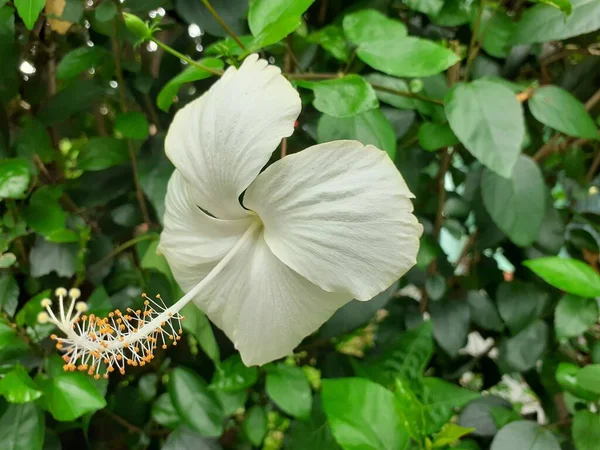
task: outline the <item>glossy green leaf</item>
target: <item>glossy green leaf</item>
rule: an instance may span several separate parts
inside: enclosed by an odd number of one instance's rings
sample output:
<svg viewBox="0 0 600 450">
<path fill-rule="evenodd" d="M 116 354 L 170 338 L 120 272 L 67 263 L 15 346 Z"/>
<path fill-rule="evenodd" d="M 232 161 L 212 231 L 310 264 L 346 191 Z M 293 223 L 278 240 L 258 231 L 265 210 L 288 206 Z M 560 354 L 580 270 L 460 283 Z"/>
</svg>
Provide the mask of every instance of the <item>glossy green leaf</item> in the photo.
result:
<svg viewBox="0 0 600 450">
<path fill-rule="evenodd" d="M 77 245 L 69 243 L 64 244 L 48 242 L 43 237 L 39 236 L 36 240 L 30 254 L 30 268 L 31 276 L 38 277 L 54 272 L 62 277 L 71 277 L 76 271 Z"/>
<path fill-rule="evenodd" d="M 124 140 L 103 136 L 99 136 L 90 138 L 82 149 L 77 162 L 78 168 L 85 171 L 94 171 L 103 170 L 126 162 L 129 158 L 127 146 L 127 142 Z"/>
<path fill-rule="evenodd" d="M 509 179 L 489 170 L 484 171 L 481 182 L 481 190 L 484 206 L 496 225 L 518 246 L 525 247 L 533 243 L 539 234 L 546 210 L 546 188 L 540 167 L 532 159 L 526 156 L 520 156 Z"/>
<path fill-rule="evenodd" d="M 185 449 L 204 450 L 219 450 L 220 446 L 212 439 L 207 438 L 195 431 L 182 424 L 178 427 L 170 434 L 161 447 L 161 450 L 181 450 Z"/>
<path fill-rule="evenodd" d="M 471 433 L 475 428 L 468 428 L 462 427 L 453 423 L 447 423 L 440 432 L 435 435 L 432 445 L 432 448 L 438 448 L 453 444 L 461 438 Z"/>
<path fill-rule="evenodd" d="M 330 24 L 308 37 L 310 41 L 317 43 L 337 59 L 341 61 L 348 62 L 350 55 L 350 49 L 343 30 L 341 26 L 336 24 Z"/>
<path fill-rule="evenodd" d="M 221 391 L 228 392 L 234 392 L 247 389 L 255 384 L 258 378 L 258 371 L 256 367 L 248 367 L 243 363 L 239 354 L 236 354 L 223 361 L 217 368 L 211 382 L 211 388 Z"/>
<path fill-rule="evenodd" d="M 503 177 L 510 178 L 514 168 L 518 160 L 525 131 L 522 107 L 511 90 L 500 84 L 484 80 L 478 80 L 467 84 L 459 83 L 446 94 L 445 101 L 445 110 L 451 129 L 472 155 L 488 168 Z"/>
<path fill-rule="evenodd" d="M 404 80 L 398 78 L 392 77 L 378 73 L 373 73 L 363 77 L 375 88 L 375 92 L 379 100 L 400 109 L 417 109 L 417 104 L 414 99 L 388 92 L 383 89 L 388 89 L 400 92 L 409 95 L 411 92 L 407 84 Z"/>
<path fill-rule="evenodd" d="M 497 309 L 493 301 L 483 292 L 473 291 L 469 291 L 466 299 L 471 312 L 471 319 L 479 326 L 485 329 L 497 331 L 501 331 L 503 328 L 503 324 Z"/>
<path fill-rule="evenodd" d="M 35 403 L 28 403 L 21 405 L 11 405 L 5 410 L 0 418 L 0 440 L 3 450 L 42 450 L 44 444 L 45 424 L 43 414 Z"/>
<path fill-rule="evenodd" d="M 560 446 L 552 432 L 541 427 L 536 423 L 532 421 L 516 421 L 509 424 L 502 428 L 494 438 L 491 445 L 490 450 L 513 450 L 517 449 L 538 450 L 560 450 Z"/>
<path fill-rule="evenodd" d="M 576 413 L 573 420 L 572 431 L 573 439 L 577 450 L 592 450 L 596 449 L 600 440 L 600 415 L 586 410 L 581 410 Z"/>
<path fill-rule="evenodd" d="M 555 315 L 555 328 L 557 337 L 559 340 L 578 336 L 582 334 L 590 328 L 597 321 L 600 314 L 598 304 L 595 299 L 588 299 L 571 295 L 564 295 L 556 306 Z"/>
<path fill-rule="evenodd" d="M 530 111 L 537 120 L 554 129 L 570 136 L 592 139 L 596 139 L 600 138 L 597 127 L 582 103 L 565 90 L 557 86 L 545 86 L 536 90 L 529 102 Z"/>
<path fill-rule="evenodd" d="M 403 450 L 409 447 L 409 435 L 403 428 L 400 420 L 395 413 L 394 394 L 380 385 L 362 378 L 323 379 L 322 396 L 323 408 L 334 437 L 340 446 L 345 450 L 361 450 L 366 449 L 387 450 L 392 449 Z"/>
<path fill-rule="evenodd" d="M 378 108 L 379 103 L 374 90 L 363 78 L 357 75 L 348 75 L 341 78 L 314 83 L 302 82 L 299 85 L 306 88 L 312 89 L 315 97 L 313 103 L 314 107 L 319 111 L 334 117 L 345 118 L 355 116 L 364 112 Z"/>
<path fill-rule="evenodd" d="M 464 301 L 445 300 L 431 303 L 429 309 L 433 325 L 433 334 L 437 342 L 452 358 L 458 354 L 458 350 L 466 344 L 470 321 L 470 311 L 468 306 Z"/>
<path fill-rule="evenodd" d="M 221 405 L 210 390 L 202 378 L 190 370 L 180 367 L 176 367 L 170 374 L 168 387 L 170 396 L 175 408 L 185 423 L 200 435 L 210 437 L 217 437 L 221 435 L 223 431 L 224 416 Z"/>
<path fill-rule="evenodd" d="M 392 19 L 373 9 L 366 9 L 346 15 L 343 20 L 343 28 L 346 35 L 349 40 L 356 45 L 389 39 L 392 40 L 403 38 L 407 36 L 407 28 L 402 22 Z"/>
<path fill-rule="evenodd" d="M 67 215 L 63 210 L 60 204 L 59 200 L 62 195 L 62 189 L 57 186 L 43 186 L 34 192 L 29 201 L 29 204 L 25 214 L 28 226 L 42 235 L 49 236 L 54 232 L 65 229 Z"/>
<path fill-rule="evenodd" d="M 421 12 L 429 16 L 435 16 L 439 14 L 441 10 L 444 5 L 444 0 L 406 0 L 405 4 L 412 10 Z"/>
<path fill-rule="evenodd" d="M 395 385 L 394 402 L 396 412 L 405 430 L 407 430 L 411 438 L 418 442 L 422 441 L 425 434 L 425 420 L 424 407 L 416 395 L 411 389 L 408 383 L 400 378 L 398 378 Z"/>
<path fill-rule="evenodd" d="M 71 421 L 81 417 L 86 414 L 93 412 L 106 407 L 106 402 L 104 398 L 100 393 L 92 378 L 86 374 L 79 372 L 65 372 L 48 378 L 42 377 L 35 378 L 43 393 L 41 400 L 46 408 L 57 421 Z"/>
<path fill-rule="evenodd" d="M 0 199 L 5 198 L 18 198 L 22 197 L 28 187 L 30 178 L 29 167 L 26 160 L 14 158 L 15 159 L 5 159 L 0 162 Z"/>
<path fill-rule="evenodd" d="M 97 80 L 91 79 L 75 79 L 70 82 L 61 90 L 51 97 L 40 109 L 36 117 L 46 125 L 57 124 L 72 118 L 78 114 L 90 110 L 93 106 L 95 101 L 105 93 L 105 89 Z"/>
<path fill-rule="evenodd" d="M 319 143 L 342 139 L 357 140 L 365 145 L 373 145 L 380 149 L 385 150 L 393 161 L 395 159 L 396 151 L 396 135 L 390 123 L 379 109 L 375 109 L 353 117 L 347 118 L 338 118 L 327 115 L 323 115 L 318 122 L 317 137 Z"/>
<path fill-rule="evenodd" d="M 20 289 L 14 277 L 9 273 L 2 273 L 0 276 L 0 309 L 6 312 L 9 316 L 13 316 L 17 308 Z"/>
<path fill-rule="evenodd" d="M 288 16 L 266 26 L 255 38 L 248 46 L 246 53 L 254 52 L 280 41 L 299 27 L 301 23 L 301 18 L 296 16 Z"/>
<path fill-rule="evenodd" d="M 9 403 L 29 403 L 41 397 L 42 393 L 39 388 L 22 366 L 19 365 L 0 380 L 0 394 L 4 396 Z"/>
<path fill-rule="evenodd" d="M 182 323 L 183 329 L 191 333 L 195 336 L 203 350 L 215 364 L 218 364 L 220 359 L 220 353 L 219 348 L 209 321 L 205 314 L 198 308 L 195 305 L 191 304 L 182 309 L 182 313 L 187 319 Z"/>
<path fill-rule="evenodd" d="M 113 19 L 117 13 L 117 8 L 115 4 L 109 1 L 103 1 L 95 8 L 95 12 L 94 10 L 96 20 L 101 22 L 105 22 L 109 21 Z"/>
<path fill-rule="evenodd" d="M 93 47 L 84 46 L 72 50 L 63 57 L 58 65 L 56 75 L 59 80 L 66 80 L 74 78 L 85 71 L 97 67 L 109 54 L 104 48 L 95 46 Z M 107 3 L 110 4 L 110 2 L 104 2 L 100 5 Z"/>
<path fill-rule="evenodd" d="M 286 431 L 286 441 L 285 450 L 304 450 L 308 448 L 323 450 L 340 450 L 339 446 L 335 441 L 323 410 L 321 398 L 317 395 L 313 404 L 312 412 L 310 420 L 297 420 L 293 421 L 288 431 Z"/>
<path fill-rule="evenodd" d="M 454 146 L 460 143 L 459 141 L 448 124 L 440 124 L 432 122 L 424 122 L 420 127 L 418 133 L 419 143 L 424 150 L 431 151 L 435 151 L 440 149 Z"/>
<path fill-rule="evenodd" d="M 500 7 L 485 7 L 480 19 L 478 36 L 482 43 L 483 48 L 488 54 L 497 58 L 506 58 L 508 55 L 512 46 L 512 41 L 516 28 L 516 24 L 510 16 Z"/>
<path fill-rule="evenodd" d="M 244 432 L 252 444 L 259 448 L 268 430 L 267 425 L 267 417 L 264 408 L 256 405 L 249 410 L 243 425 Z"/>
<path fill-rule="evenodd" d="M 195 66 L 188 66 L 185 70 L 165 84 L 159 93 L 156 102 L 158 107 L 167 113 L 181 86 L 187 83 L 204 79 L 211 77 L 213 74 L 208 71 Z M 223 70 L 224 64 L 222 60 L 215 58 L 206 58 L 197 61 L 204 66 L 214 70 Z"/>
<path fill-rule="evenodd" d="M 534 367 L 548 347 L 549 335 L 549 329 L 545 322 L 537 320 L 513 337 L 506 339 L 499 344 L 499 359 L 502 364 L 506 365 L 509 370 L 526 371 Z"/>
<path fill-rule="evenodd" d="M 558 9 L 563 12 L 567 16 L 571 14 L 572 10 L 572 5 L 570 0 L 532 0 L 533 2 L 546 4 L 554 7 Z"/>
<path fill-rule="evenodd" d="M 581 261 L 569 258 L 553 257 L 544 257 L 542 258 L 527 260 L 523 264 L 547 282 L 553 286 L 568 293 L 584 297 L 588 297 L 592 298 L 600 296 L 600 276 L 588 265 Z"/>
<path fill-rule="evenodd" d="M 512 335 L 516 334 L 525 328 L 532 322 L 539 318 L 542 314 L 549 301 L 549 294 L 536 284 L 516 281 L 517 282 L 503 283 L 498 286 L 496 293 L 496 302 L 499 313 Z"/>
<path fill-rule="evenodd" d="M 600 394 L 600 364 L 592 364 L 584 367 L 578 372 L 576 376 L 578 385 L 584 389 L 593 393 Z"/>
<path fill-rule="evenodd" d="M 160 425 L 170 428 L 175 428 L 180 424 L 182 420 L 174 406 L 168 393 L 163 393 L 153 403 L 151 411 L 152 419 Z"/>
<path fill-rule="evenodd" d="M 266 379 L 266 393 L 276 405 L 286 413 L 294 417 L 305 419 L 309 417 L 311 412 L 312 401 L 311 388 L 302 368 L 280 364 L 272 367 L 268 372 Z"/>
<path fill-rule="evenodd" d="M 555 377 L 557 382 L 563 390 L 572 394 L 582 399 L 589 401 L 595 401 L 600 397 L 600 393 L 590 391 L 584 388 L 578 383 L 577 376 L 581 369 L 580 367 L 572 363 L 560 362 L 556 370 Z"/>
<path fill-rule="evenodd" d="M 47 131 L 43 124 L 34 118 L 28 118 L 16 139 L 15 145 L 17 154 L 20 158 L 24 158 L 29 160 L 32 166 L 34 166 L 33 158 L 36 154 L 42 162 L 47 163 L 52 161 L 56 154 L 52 147 L 51 141 Z"/>
<path fill-rule="evenodd" d="M 315 0 L 253 0 L 250 4 L 248 15 L 248 25 L 253 35 L 257 36 L 269 25 L 290 17 L 300 18 Z"/>
<path fill-rule="evenodd" d="M 513 39 L 515 44 L 526 44 L 566 39 L 572 37 L 592 32 L 600 28 L 600 3 L 595 0 L 571 0 L 572 12 L 568 17 L 561 11 L 553 6 L 545 4 L 539 4 L 528 10 L 522 16 Z"/>
<path fill-rule="evenodd" d="M 16 8 L 19 15 L 25 24 L 25 25 L 28 30 L 32 30 L 35 23 L 45 4 L 45 0 L 15 0 L 14 4 Z"/>
<path fill-rule="evenodd" d="M 115 121 L 114 130 L 126 139 L 130 139 L 145 140 L 149 134 L 149 124 L 144 114 L 136 111 L 126 112 L 118 114 Z"/>
</svg>

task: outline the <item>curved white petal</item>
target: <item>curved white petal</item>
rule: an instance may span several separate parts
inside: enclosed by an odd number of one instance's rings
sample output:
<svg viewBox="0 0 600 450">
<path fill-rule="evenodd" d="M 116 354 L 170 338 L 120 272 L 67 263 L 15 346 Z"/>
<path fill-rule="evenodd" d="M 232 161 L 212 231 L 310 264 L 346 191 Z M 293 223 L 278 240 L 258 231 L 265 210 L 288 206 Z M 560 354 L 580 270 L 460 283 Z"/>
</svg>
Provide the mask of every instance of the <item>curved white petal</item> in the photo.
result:
<svg viewBox="0 0 600 450">
<path fill-rule="evenodd" d="M 337 141 L 311 147 L 299 153 L 287 156 L 269 167 L 249 186 L 244 198 L 244 205 L 258 214 L 265 226 L 265 240 L 275 255 L 292 269 L 326 291 L 351 293 L 358 300 L 368 300 L 389 286 L 415 264 L 422 227 L 412 213 L 411 194 L 402 177 L 386 153 L 372 146 L 364 146 L 356 141 Z"/>
<path fill-rule="evenodd" d="M 194 197 L 198 205 L 215 216 L 224 219 L 242 218 L 248 214 L 240 204 L 238 198 L 265 165 L 282 138 L 292 135 L 294 123 L 300 112 L 301 104 L 298 93 L 282 75 L 280 69 L 267 63 L 254 54 L 246 58 L 239 70 L 231 66 L 218 81 L 201 97 L 188 104 L 177 113 L 168 131 L 165 146 L 167 155 L 194 190 Z"/>
<path fill-rule="evenodd" d="M 351 295 L 326 292 L 296 273 L 280 261 L 270 250 L 263 238 L 262 230 L 258 229 L 253 234 L 244 236 L 244 240 L 238 244 L 235 254 L 218 275 L 194 299 L 195 304 L 201 308 L 215 324 L 221 328 L 234 343 L 246 365 L 261 365 L 292 353 L 293 349 L 308 335 L 316 330 L 341 306 L 351 300 Z"/>
<path fill-rule="evenodd" d="M 184 291 L 188 291 L 207 275 L 212 269 L 235 244 L 250 225 L 252 218 L 233 220 L 221 220 L 210 217 L 195 205 L 189 187 L 179 172 L 175 169 L 169 181 L 165 203 L 164 229 L 161 234 L 159 249 L 165 256 L 176 279 Z"/>
</svg>

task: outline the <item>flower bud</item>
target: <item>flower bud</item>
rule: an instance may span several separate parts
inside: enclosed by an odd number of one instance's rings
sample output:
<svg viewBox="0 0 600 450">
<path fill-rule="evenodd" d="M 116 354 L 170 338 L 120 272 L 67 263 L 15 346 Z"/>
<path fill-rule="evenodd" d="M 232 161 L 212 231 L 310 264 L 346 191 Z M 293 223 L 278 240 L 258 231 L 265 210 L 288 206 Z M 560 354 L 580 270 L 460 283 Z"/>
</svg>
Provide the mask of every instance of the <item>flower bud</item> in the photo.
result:
<svg viewBox="0 0 600 450">
<path fill-rule="evenodd" d="M 152 32 L 149 26 L 143 21 L 138 17 L 132 14 L 128 13 L 123 13 L 124 22 L 129 31 L 133 33 L 137 37 L 143 41 L 148 40 L 152 37 Z"/>
</svg>

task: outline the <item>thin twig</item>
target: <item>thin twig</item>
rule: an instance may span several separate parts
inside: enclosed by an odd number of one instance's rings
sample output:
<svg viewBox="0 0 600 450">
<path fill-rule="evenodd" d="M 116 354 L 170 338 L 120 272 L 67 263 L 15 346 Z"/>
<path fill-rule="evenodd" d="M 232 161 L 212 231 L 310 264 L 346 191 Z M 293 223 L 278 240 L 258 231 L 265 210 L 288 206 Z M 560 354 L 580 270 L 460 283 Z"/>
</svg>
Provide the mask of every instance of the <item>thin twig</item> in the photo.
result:
<svg viewBox="0 0 600 450">
<path fill-rule="evenodd" d="M 233 31 L 223 20 L 218 13 L 212 6 L 208 0 L 202 0 L 202 2 L 214 17 L 225 30 L 234 40 L 239 46 L 242 50 L 246 50 L 246 47 L 244 45 Z"/>
<path fill-rule="evenodd" d="M 124 251 L 140 242 L 147 240 L 155 240 L 159 237 L 155 234 L 151 233 L 149 233 L 133 238 L 116 247 L 113 251 L 110 252 L 97 262 L 90 266 L 89 271 L 92 271 L 100 267 L 114 257 Z"/>
<path fill-rule="evenodd" d="M 197 62 L 185 55 L 177 51 L 171 47 L 165 44 L 161 41 L 155 38 L 150 39 L 157 44 L 161 48 L 172 55 L 180 59 L 193 66 L 197 67 L 210 73 L 217 76 L 221 76 L 224 72 L 222 70 L 214 69 Z"/>
<path fill-rule="evenodd" d="M 469 73 L 473 62 L 479 50 L 480 46 L 478 43 L 478 36 L 481 24 L 483 12 L 485 8 L 485 0 L 481 0 L 477 16 L 474 24 L 471 38 L 469 46 L 467 53 L 467 60 L 465 70 L 463 77 L 464 81 L 468 80 Z"/>
<path fill-rule="evenodd" d="M 585 179 L 586 183 L 588 183 L 592 181 L 594 175 L 598 169 L 600 165 L 600 149 L 596 154 L 592 163 L 587 173 L 586 174 Z"/>
</svg>

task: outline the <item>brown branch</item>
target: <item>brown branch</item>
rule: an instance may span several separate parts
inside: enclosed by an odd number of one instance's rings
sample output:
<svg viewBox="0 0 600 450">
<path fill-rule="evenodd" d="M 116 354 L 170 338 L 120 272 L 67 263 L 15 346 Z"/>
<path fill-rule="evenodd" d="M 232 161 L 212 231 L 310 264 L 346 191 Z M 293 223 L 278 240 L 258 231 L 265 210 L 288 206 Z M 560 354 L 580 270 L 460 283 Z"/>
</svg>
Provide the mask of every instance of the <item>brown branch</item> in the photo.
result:
<svg viewBox="0 0 600 450">
<path fill-rule="evenodd" d="M 467 52 L 467 60 L 464 75 L 463 73 L 463 78 L 465 81 L 468 80 L 469 74 L 473 61 L 479 52 L 480 46 L 478 43 L 478 36 L 481 25 L 482 18 L 483 12 L 485 8 L 485 0 L 481 0 L 480 4 L 473 28 L 471 38 Z"/>
</svg>

